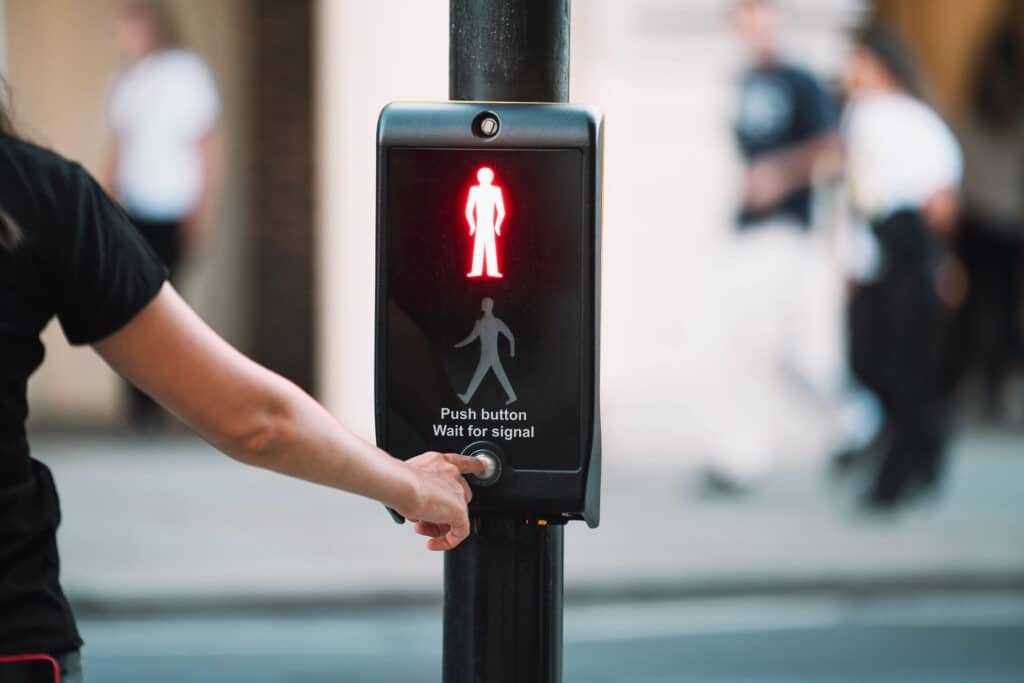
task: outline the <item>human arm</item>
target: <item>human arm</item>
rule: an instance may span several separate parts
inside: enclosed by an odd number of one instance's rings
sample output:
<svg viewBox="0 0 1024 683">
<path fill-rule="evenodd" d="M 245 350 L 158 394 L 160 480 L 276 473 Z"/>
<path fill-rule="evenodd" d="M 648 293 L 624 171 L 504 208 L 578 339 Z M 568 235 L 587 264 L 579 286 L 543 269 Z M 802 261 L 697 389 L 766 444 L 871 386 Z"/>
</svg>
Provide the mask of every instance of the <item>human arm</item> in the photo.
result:
<svg viewBox="0 0 1024 683">
<path fill-rule="evenodd" d="M 186 217 L 182 227 L 185 243 L 189 248 L 202 241 L 211 222 L 211 215 L 220 184 L 223 153 L 223 136 L 218 125 L 211 129 L 195 143 L 200 161 L 200 195 L 194 207 Z"/>
<path fill-rule="evenodd" d="M 513 334 L 506 324 L 502 324 L 500 331 L 508 340 L 510 345 L 510 357 L 515 357 L 516 353 L 516 345 L 515 338 Z"/>
<path fill-rule="evenodd" d="M 502 193 L 500 188 L 496 188 L 496 200 L 495 207 L 496 211 L 495 228 L 495 234 L 499 236 L 501 235 L 501 227 L 506 214 Z"/>
<path fill-rule="evenodd" d="M 470 236 L 475 235 L 476 223 L 474 219 L 474 210 L 476 207 L 476 188 L 472 188 L 470 191 L 466 207 L 465 215 L 470 228 L 469 232 Z"/>
<path fill-rule="evenodd" d="M 936 236 L 944 240 L 950 240 L 956 231 L 956 224 L 959 211 L 959 200 L 957 188 L 948 187 L 933 193 L 924 203 L 924 213 L 929 227 Z"/>
<path fill-rule="evenodd" d="M 803 143 L 775 152 L 766 154 L 752 161 L 746 170 L 746 201 L 751 208 L 761 209 L 773 206 L 794 191 L 810 186 L 815 174 L 826 165 L 833 172 L 838 169 L 840 156 L 838 138 L 832 131 L 817 136 Z"/>
<path fill-rule="evenodd" d="M 467 345 L 476 339 L 479 335 L 479 321 L 474 327 L 471 333 L 465 338 L 454 345 L 454 348 L 460 348 Z"/>
<path fill-rule="evenodd" d="M 296 386 L 244 357 L 209 329 L 165 281 L 164 270 L 124 213 L 80 166 L 52 155 L 37 162 L 47 182 L 39 184 L 40 230 L 44 231 L 34 254 L 40 266 L 38 288 L 46 293 L 69 342 L 75 345 L 90 344 L 121 374 L 152 396 L 213 444 L 240 461 L 378 499 L 411 519 L 433 521 L 445 536 L 431 539 L 428 548 L 449 549 L 468 533 L 465 505 L 470 493 L 458 472 L 474 472 L 477 466 L 458 456 L 429 453 L 402 463 L 355 436 Z"/>
<path fill-rule="evenodd" d="M 473 459 L 450 454 L 428 453 L 403 462 L 388 455 L 352 433 L 298 387 L 243 356 L 209 328 L 166 282 L 155 298 L 119 330 L 93 344 L 97 351 L 120 374 L 156 399 L 211 444 L 241 462 L 378 500 L 411 520 L 421 521 L 416 530 L 439 532 L 427 542 L 431 550 L 449 550 L 470 534 L 466 506 L 472 494 L 461 474 L 481 470 Z"/>
<path fill-rule="evenodd" d="M 931 119 L 936 129 L 934 133 L 936 141 L 928 147 L 935 158 L 929 161 L 929 172 L 936 174 L 932 185 L 937 188 L 924 201 L 924 213 L 930 229 L 940 240 L 951 241 L 956 232 L 958 218 L 960 211 L 960 191 L 963 180 L 964 166 L 963 148 L 952 131 L 942 120 L 936 116 Z"/>
</svg>

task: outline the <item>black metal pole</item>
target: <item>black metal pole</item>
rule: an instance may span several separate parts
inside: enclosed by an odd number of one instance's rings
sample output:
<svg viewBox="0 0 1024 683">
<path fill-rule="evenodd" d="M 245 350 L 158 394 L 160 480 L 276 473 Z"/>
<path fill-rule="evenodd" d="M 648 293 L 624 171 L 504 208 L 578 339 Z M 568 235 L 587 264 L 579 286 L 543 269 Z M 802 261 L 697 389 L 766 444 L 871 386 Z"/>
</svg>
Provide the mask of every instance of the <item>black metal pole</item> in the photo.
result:
<svg viewBox="0 0 1024 683">
<path fill-rule="evenodd" d="M 472 536 L 445 557 L 443 683 L 560 683 L 562 667 L 563 526 L 538 526 L 536 522 L 519 519 L 480 518 L 474 520 Z"/>
<path fill-rule="evenodd" d="M 563 525 L 535 518 L 474 518 L 472 536 L 445 556 L 443 683 L 560 683 L 562 673 Z M 569 24 L 570 0 L 450 0 L 450 100 L 568 102 L 569 89 Z"/>
<path fill-rule="evenodd" d="M 569 31 L 570 0 L 450 0 L 449 98 L 453 100 L 474 100 L 536 102 L 567 102 L 569 95 Z"/>
</svg>

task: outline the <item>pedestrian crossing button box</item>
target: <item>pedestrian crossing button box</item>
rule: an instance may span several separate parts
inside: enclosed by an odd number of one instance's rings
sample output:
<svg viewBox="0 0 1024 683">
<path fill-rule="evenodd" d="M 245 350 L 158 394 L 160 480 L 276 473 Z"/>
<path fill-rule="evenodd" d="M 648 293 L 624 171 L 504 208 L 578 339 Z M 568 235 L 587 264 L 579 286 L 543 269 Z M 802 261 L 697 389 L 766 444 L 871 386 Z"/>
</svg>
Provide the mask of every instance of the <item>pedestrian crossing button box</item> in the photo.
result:
<svg viewBox="0 0 1024 683">
<path fill-rule="evenodd" d="M 478 515 L 512 515 L 554 521 L 579 518 L 596 527 L 599 515 L 600 455 L 599 384 L 600 239 L 603 117 L 594 109 L 570 104 L 457 103 L 391 103 L 381 113 L 377 134 L 377 232 L 375 408 L 377 444 L 403 460 L 428 450 L 493 454 L 501 475 L 486 482 L 468 478 L 475 490 L 471 511 Z"/>
</svg>

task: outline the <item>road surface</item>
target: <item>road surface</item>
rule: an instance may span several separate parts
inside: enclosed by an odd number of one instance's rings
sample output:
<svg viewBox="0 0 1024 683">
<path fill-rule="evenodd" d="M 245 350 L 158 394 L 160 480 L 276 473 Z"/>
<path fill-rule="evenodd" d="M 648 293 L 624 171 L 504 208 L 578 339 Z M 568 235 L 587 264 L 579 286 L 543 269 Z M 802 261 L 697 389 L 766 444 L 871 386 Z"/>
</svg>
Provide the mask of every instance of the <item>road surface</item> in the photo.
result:
<svg viewBox="0 0 1024 683">
<path fill-rule="evenodd" d="M 565 683 L 671 683 L 682 681 L 745 683 L 875 682 L 886 683 L 1018 683 L 1024 679 L 1024 594 L 979 593 L 854 599 L 831 596 L 728 598 L 569 607 L 566 613 Z M 441 628 L 438 609 L 392 610 L 351 614 L 213 615 L 134 618 L 84 618 L 87 677 L 92 682 L 178 683 L 184 681 L 266 683 L 423 683 L 440 681 Z"/>
</svg>

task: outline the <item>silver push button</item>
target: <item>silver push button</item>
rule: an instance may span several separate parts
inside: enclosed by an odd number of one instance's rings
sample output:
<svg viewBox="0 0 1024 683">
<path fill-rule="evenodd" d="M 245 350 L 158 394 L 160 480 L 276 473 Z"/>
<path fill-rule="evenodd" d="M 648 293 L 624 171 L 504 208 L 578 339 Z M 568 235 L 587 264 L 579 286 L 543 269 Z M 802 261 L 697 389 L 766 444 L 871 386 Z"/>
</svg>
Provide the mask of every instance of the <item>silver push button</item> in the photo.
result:
<svg viewBox="0 0 1024 683">
<path fill-rule="evenodd" d="M 485 449 L 479 449 L 469 455 L 484 463 L 484 468 L 482 472 L 469 475 L 479 484 L 486 485 L 494 484 L 500 477 L 501 473 L 501 466 L 500 461 L 494 453 Z"/>
</svg>

